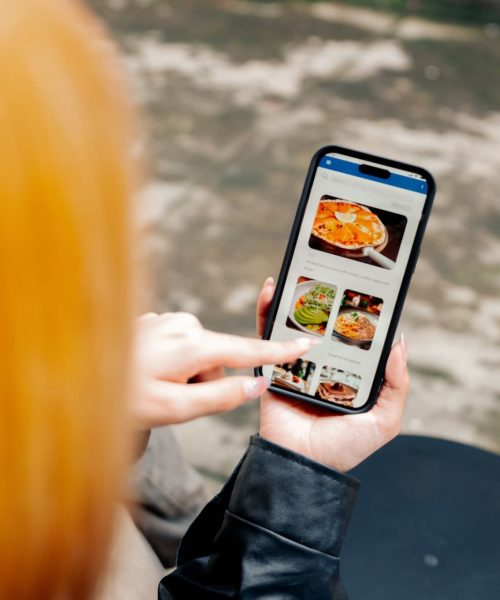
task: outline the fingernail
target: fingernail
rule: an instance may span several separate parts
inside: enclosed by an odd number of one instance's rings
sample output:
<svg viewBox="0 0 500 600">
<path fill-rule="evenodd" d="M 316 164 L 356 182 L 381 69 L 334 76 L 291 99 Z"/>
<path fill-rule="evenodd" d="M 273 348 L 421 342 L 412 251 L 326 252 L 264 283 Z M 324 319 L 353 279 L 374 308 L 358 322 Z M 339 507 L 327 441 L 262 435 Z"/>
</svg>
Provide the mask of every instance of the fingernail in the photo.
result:
<svg viewBox="0 0 500 600">
<path fill-rule="evenodd" d="M 264 287 L 271 286 L 275 285 L 274 284 L 274 278 L 270 276 L 265 280 L 264 285 Z"/>
<path fill-rule="evenodd" d="M 296 345 L 301 349 L 301 350 L 306 351 L 317 345 L 321 343 L 321 340 L 313 339 L 315 338 L 299 338 L 295 340 L 294 340 Z"/>
<path fill-rule="evenodd" d="M 401 333 L 400 340 L 400 345 L 402 357 L 405 364 L 408 362 L 408 347 L 404 333 Z"/>
<path fill-rule="evenodd" d="M 244 389 L 246 398 L 250 400 L 255 398 L 264 392 L 268 388 L 270 384 L 270 380 L 263 376 L 255 378 L 246 380 L 243 384 Z"/>
</svg>

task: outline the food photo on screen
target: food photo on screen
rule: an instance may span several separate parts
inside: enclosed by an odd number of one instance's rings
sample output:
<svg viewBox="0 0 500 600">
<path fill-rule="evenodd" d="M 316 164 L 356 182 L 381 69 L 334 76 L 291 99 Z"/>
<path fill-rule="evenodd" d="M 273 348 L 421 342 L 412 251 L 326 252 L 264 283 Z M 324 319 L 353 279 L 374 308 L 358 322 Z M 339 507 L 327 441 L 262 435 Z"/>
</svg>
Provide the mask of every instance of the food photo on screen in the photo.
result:
<svg viewBox="0 0 500 600">
<path fill-rule="evenodd" d="M 325 365 L 321 371 L 319 384 L 315 396 L 322 400 L 347 407 L 352 408 L 357 395 L 361 380 L 361 377 L 355 374 L 338 369 L 331 366 Z"/>
<path fill-rule="evenodd" d="M 364 350 L 369 350 L 375 334 L 383 304 L 383 300 L 379 298 L 351 290 L 346 290 L 343 296 L 340 309 L 336 318 L 332 334 L 332 339 L 338 342 L 359 347 Z"/>
<path fill-rule="evenodd" d="M 335 197 L 323 195 L 319 201 L 309 241 L 309 246 L 314 249 L 344 257 L 387 269 L 395 268 L 397 258 L 408 219 L 402 215 Z"/>
<path fill-rule="evenodd" d="M 317 336 L 324 336 L 335 297 L 337 289 L 334 285 L 304 277 L 299 277 L 294 292 L 286 323 L 289 328 L 294 329 Z"/>
<path fill-rule="evenodd" d="M 272 384 L 281 388 L 300 393 L 309 393 L 311 381 L 315 371 L 316 366 L 314 362 L 299 359 L 294 362 L 277 365 L 274 368 L 271 379 Z"/>
</svg>

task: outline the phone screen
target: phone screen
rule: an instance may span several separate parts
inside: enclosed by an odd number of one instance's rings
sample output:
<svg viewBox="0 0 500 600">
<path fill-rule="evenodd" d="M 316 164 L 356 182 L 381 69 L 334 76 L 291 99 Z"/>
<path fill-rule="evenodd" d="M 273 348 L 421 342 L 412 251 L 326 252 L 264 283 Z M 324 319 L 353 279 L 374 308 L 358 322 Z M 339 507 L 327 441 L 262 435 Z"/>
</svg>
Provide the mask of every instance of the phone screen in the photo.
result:
<svg viewBox="0 0 500 600">
<path fill-rule="evenodd" d="M 429 183 L 422 174 L 368 161 L 338 152 L 321 155 L 315 171 L 279 301 L 275 311 L 269 339 L 285 340 L 306 335 L 315 337 L 322 342 L 295 363 L 263 366 L 262 372 L 277 388 L 350 409 L 360 409 L 368 403 L 408 265 L 418 249 L 415 243 L 429 190 Z"/>
</svg>

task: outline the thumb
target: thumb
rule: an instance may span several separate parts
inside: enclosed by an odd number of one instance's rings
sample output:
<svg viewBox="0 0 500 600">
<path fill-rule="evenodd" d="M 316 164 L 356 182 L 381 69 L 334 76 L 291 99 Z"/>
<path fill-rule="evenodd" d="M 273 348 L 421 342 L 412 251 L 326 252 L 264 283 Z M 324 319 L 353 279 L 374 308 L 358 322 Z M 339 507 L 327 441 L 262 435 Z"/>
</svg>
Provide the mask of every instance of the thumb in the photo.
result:
<svg viewBox="0 0 500 600">
<path fill-rule="evenodd" d="M 407 393 L 409 388 L 409 375 L 407 367 L 407 345 L 403 334 L 400 341 L 392 348 L 386 367 L 384 384 L 382 388 L 383 395 L 389 399 L 399 397 L 402 392 Z"/>
<path fill-rule="evenodd" d="M 392 348 L 386 367 L 384 382 L 380 391 L 378 399 L 373 411 L 383 427 L 390 429 L 393 428 L 398 430 L 400 425 L 407 395 L 409 390 L 410 383 L 410 379 L 407 367 L 407 352 L 406 345 L 403 335 L 401 341 Z"/>
<path fill-rule="evenodd" d="M 179 423 L 185 422 L 203 416 L 231 410 L 260 395 L 268 388 L 269 382 L 265 377 L 233 376 L 200 383 L 184 384 L 156 381 L 151 395 L 154 408 L 154 414 L 150 414 L 155 426 Z"/>
</svg>

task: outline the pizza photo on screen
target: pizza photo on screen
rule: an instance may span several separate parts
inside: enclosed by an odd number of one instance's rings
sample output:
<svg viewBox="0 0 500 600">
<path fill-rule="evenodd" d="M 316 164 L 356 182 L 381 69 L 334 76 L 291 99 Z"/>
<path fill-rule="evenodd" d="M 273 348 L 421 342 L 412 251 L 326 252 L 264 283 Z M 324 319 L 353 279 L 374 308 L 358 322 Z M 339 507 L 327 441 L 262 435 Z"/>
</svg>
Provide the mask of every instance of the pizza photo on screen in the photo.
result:
<svg viewBox="0 0 500 600">
<path fill-rule="evenodd" d="M 402 215 L 335 197 L 324 195 L 319 201 L 309 241 L 309 246 L 314 249 L 356 260 L 386 269 L 391 269 L 395 267 L 397 258 L 408 219 Z"/>
</svg>

